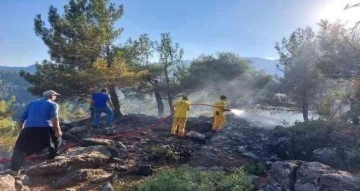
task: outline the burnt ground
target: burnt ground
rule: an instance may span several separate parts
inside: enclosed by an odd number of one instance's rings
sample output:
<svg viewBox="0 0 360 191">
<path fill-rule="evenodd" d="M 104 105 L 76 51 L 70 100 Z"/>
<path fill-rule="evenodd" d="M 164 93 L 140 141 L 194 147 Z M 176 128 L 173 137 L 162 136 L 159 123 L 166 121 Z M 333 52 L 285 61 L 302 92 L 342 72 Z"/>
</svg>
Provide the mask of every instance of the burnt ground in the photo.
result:
<svg viewBox="0 0 360 191">
<path fill-rule="evenodd" d="M 172 118 L 160 119 L 156 117 L 143 115 L 127 115 L 116 121 L 114 126 L 100 129 L 92 129 L 90 121 L 86 120 L 71 124 L 63 124 L 64 138 L 66 144 L 76 143 L 87 138 L 108 137 L 118 135 L 120 136 L 111 140 L 117 143 L 117 147 L 112 147 L 112 159 L 105 165 L 97 168 L 113 174 L 110 178 L 97 182 L 81 181 L 70 187 L 79 190 L 99 190 L 102 185 L 116 178 L 123 182 L 132 181 L 137 181 L 153 174 L 158 170 L 165 168 L 169 168 L 184 164 L 194 167 L 203 167 L 204 169 L 227 170 L 238 168 L 247 163 L 254 163 L 267 161 L 274 162 L 280 160 L 295 160 L 302 156 L 302 148 L 312 141 L 311 135 L 299 135 L 299 139 L 293 139 L 294 134 L 281 131 L 275 134 L 270 130 L 253 127 L 245 120 L 229 117 L 228 124 L 223 131 L 216 133 L 211 132 L 211 126 L 212 118 L 203 116 L 188 119 L 186 131 L 194 130 L 203 134 L 208 138 L 201 140 L 188 137 L 183 138 L 170 136 L 170 130 Z M 352 127 L 343 127 L 339 131 L 325 132 L 324 136 L 317 136 L 313 138 L 328 140 L 338 140 L 339 144 L 348 143 L 353 146 L 360 136 L 360 128 Z M 55 190 L 48 185 L 46 177 L 33 178 L 30 188 L 34 190 Z M 325 164 L 338 164 L 338 160 L 328 160 L 333 159 L 343 160 L 341 152 L 337 158 L 326 153 L 321 153 L 325 158 L 321 158 Z M 267 182 L 267 173 L 262 173 L 257 180 L 259 188 Z M 28 160 L 25 169 L 41 162 Z M 69 157 L 66 151 L 59 156 Z M 282 158 L 278 158 L 282 153 L 289 154 Z M 54 180 L 64 175 L 50 177 Z M 348 156 L 355 156 L 356 150 Z M 357 169 L 351 172 L 357 174 Z M 324 145 L 328 147 L 332 149 L 331 145 Z M 293 146 L 298 144 L 301 148 Z M 349 165 L 354 163 L 349 160 Z M 305 137 L 310 141 L 304 141 Z M 73 129 L 81 129 L 76 131 Z"/>
<path fill-rule="evenodd" d="M 104 170 L 114 172 L 115 177 L 121 181 L 137 181 L 145 177 L 153 174 L 160 169 L 170 168 L 185 164 L 194 167 L 203 167 L 207 169 L 224 170 L 241 167 L 243 164 L 253 161 L 250 158 L 242 155 L 238 152 L 233 152 L 227 145 L 229 143 L 225 136 L 222 136 L 222 131 L 215 134 L 210 131 L 212 119 L 211 117 L 203 117 L 189 118 L 187 123 L 186 132 L 193 130 L 207 135 L 206 141 L 187 137 L 170 136 L 170 131 L 172 120 L 171 116 L 164 120 L 156 117 L 141 115 L 126 115 L 119 120 L 111 127 L 96 129 L 92 128 L 89 120 L 86 120 L 71 124 L 66 124 L 62 125 L 64 133 L 63 139 L 65 145 L 78 142 L 83 138 L 109 137 L 115 135 L 120 135 L 120 137 L 111 139 L 114 141 L 121 142 L 122 146 L 126 150 L 113 148 L 116 156 L 111 163 L 100 168 Z M 77 190 L 100 190 L 101 185 L 109 181 L 114 180 L 114 175 L 109 179 L 105 179 L 100 182 L 81 182 L 71 187 Z M 41 177 L 36 177 L 31 179 L 32 183 L 29 187 L 33 190 L 55 190 L 47 184 L 50 182 L 45 178 Z M 86 133 L 72 134 L 67 134 L 68 130 L 82 126 L 88 129 Z M 39 160 L 28 160 L 25 168 L 28 168 L 40 162 Z M 266 174 L 263 174 L 258 181 L 266 182 Z M 59 156 L 67 156 L 66 151 L 62 151 Z M 52 177 L 52 179 L 57 179 L 62 177 L 57 175 Z"/>
<path fill-rule="evenodd" d="M 160 168 L 164 166 L 182 164 L 186 163 L 191 166 L 214 167 L 220 166 L 226 168 L 238 167 L 250 160 L 238 153 L 231 152 L 231 150 L 223 149 L 226 143 L 225 137 L 219 137 L 217 141 L 213 142 L 208 140 L 216 138 L 216 135 L 211 132 L 211 118 L 205 117 L 198 118 L 190 118 L 187 123 L 186 131 L 194 130 L 204 134 L 208 137 L 205 141 L 187 137 L 170 136 L 170 130 L 172 119 L 170 118 L 160 125 L 153 128 L 150 125 L 138 127 L 145 130 L 128 136 L 116 139 L 122 142 L 128 148 L 127 152 L 126 163 L 129 164 L 140 165 L 149 164 L 155 168 Z M 170 156 L 168 158 L 161 150 L 163 149 L 168 151 L 172 151 L 180 153 L 180 158 L 175 159 Z M 128 120 L 122 120 L 120 124 L 116 126 L 120 128 L 122 123 Z M 136 131 L 134 126 L 131 131 Z M 155 150 L 154 153 L 150 151 Z M 155 152 L 160 150 L 160 152 Z"/>
</svg>

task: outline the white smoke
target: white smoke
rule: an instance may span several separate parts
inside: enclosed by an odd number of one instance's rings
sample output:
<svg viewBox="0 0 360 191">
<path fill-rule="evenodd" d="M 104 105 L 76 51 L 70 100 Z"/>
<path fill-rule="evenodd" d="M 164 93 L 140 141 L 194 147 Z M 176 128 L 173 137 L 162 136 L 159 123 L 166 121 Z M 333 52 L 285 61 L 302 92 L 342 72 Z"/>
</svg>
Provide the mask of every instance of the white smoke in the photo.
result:
<svg viewBox="0 0 360 191">
<path fill-rule="evenodd" d="M 276 126 L 284 126 L 286 127 L 294 125 L 295 122 L 301 122 L 303 121 L 303 117 L 301 111 L 291 110 L 287 108 L 277 107 L 270 107 L 268 108 L 252 108 L 244 110 L 236 109 L 231 109 L 231 113 L 235 114 L 235 116 L 243 119 L 249 122 L 253 125 L 259 127 L 270 129 L 275 127 Z M 309 115 L 310 119 L 314 119 L 318 118 L 318 116 L 310 112 Z"/>
</svg>

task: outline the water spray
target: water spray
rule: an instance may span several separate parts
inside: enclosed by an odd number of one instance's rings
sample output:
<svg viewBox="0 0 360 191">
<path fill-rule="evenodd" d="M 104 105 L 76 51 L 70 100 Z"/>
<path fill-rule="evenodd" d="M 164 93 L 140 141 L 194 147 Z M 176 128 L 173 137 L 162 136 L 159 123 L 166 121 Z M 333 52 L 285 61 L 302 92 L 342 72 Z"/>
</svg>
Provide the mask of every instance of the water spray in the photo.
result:
<svg viewBox="0 0 360 191">
<path fill-rule="evenodd" d="M 245 112 L 245 110 L 235 109 L 230 109 L 229 111 L 237 116 L 240 116 L 244 114 Z"/>
<path fill-rule="evenodd" d="M 239 116 L 243 115 L 245 112 L 245 110 L 236 109 L 232 109 L 226 108 L 225 111 L 229 111 L 234 114 L 234 115 Z M 197 103 L 199 104 L 195 103 L 190 105 L 199 105 L 206 106 L 215 107 L 219 107 L 214 105 L 209 104 Z"/>
</svg>

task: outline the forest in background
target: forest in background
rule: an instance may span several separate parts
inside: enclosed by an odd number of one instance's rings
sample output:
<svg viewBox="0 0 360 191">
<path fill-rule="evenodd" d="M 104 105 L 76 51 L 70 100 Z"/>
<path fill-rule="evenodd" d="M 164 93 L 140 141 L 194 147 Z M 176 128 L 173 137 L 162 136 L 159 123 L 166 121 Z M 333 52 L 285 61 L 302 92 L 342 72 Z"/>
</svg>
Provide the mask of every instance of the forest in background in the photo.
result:
<svg viewBox="0 0 360 191">
<path fill-rule="evenodd" d="M 181 44 L 173 40 L 170 33 L 166 32 L 159 34 L 159 40 L 150 39 L 146 32 L 138 37 L 130 38 L 120 44 L 115 43 L 125 28 L 114 26 L 122 18 L 124 11 L 123 5 L 117 5 L 107 0 L 70 0 L 68 4 L 64 6 L 64 12 L 60 14 L 56 7 L 49 7 L 48 18 L 44 20 L 42 15 L 36 15 L 34 22 L 35 34 L 40 37 L 49 49 L 50 59 L 41 61 L 35 65 L 36 72 L 22 71 L 18 74 L 28 82 L 21 84 L 3 84 L 1 90 L 5 101 L 14 94 L 15 101 L 10 108 L 22 104 L 27 95 L 20 92 L 25 90 L 26 83 L 31 84 L 27 90 L 33 95 L 38 96 L 46 89 L 53 89 L 62 93 L 59 102 L 69 106 L 69 103 L 84 104 L 89 103 L 89 95 L 103 87 L 108 87 L 115 109 L 115 117 L 122 117 L 119 96 L 120 92 L 126 98 L 142 101 L 149 96 L 154 99 L 158 116 L 168 115 L 174 100 L 183 95 L 196 95 L 196 100 L 204 101 L 217 99 L 219 95 L 226 94 L 233 98 L 231 103 L 234 107 L 253 103 L 271 98 L 274 93 L 284 93 L 296 104 L 303 114 L 304 121 L 309 120 L 308 114 L 310 110 L 314 110 L 326 119 L 334 120 L 349 97 L 349 81 L 359 76 L 359 25 L 349 26 L 339 21 L 332 23 L 325 20 L 319 21 L 319 31 L 315 31 L 309 27 L 297 29 L 286 38 L 280 40 L 274 45 L 280 56 L 278 70 L 282 72 L 283 76 L 274 77 L 262 71 L 258 71 L 251 67 L 249 61 L 236 54 L 229 52 L 222 52 L 212 55 L 200 55 L 192 60 L 190 64 L 184 65 L 182 56 L 185 50 L 181 48 Z M 20 79 L 16 75 L 6 77 L 9 73 L 5 72 L 1 75 L 8 78 Z M 358 4 L 346 6 L 347 9 L 357 8 Z M 77 107 L 66 110 L 71 111 Z"/>
</svg>

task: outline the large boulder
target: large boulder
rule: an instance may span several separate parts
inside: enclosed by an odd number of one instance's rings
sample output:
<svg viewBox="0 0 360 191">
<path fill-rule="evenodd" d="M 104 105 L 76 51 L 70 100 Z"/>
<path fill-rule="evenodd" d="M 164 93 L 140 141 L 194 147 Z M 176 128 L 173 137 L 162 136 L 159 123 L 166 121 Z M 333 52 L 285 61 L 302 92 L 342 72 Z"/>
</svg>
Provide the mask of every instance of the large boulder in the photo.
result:
<svg viewBox="0 0 360 191">
<path fill-rule="evenodd" d="M 336 170 L 327 165 L 317 162 L 306 162 L 301 165 L 297 171 L 296 177 L 296 181 L 294 187 L 296 191 L 308 191 L 310 187 L 316 190 L 321 190 L 334 191 L 347 190 L 351 191 L 360 190 L 360 176 L 355 176 L 345 171 Z"/>
<path fill-rule="evenodd" d="M 291 190 L 293 187 L 296 180 L 296 172 L 298 168 L 301 163 L 300 161 L 279 161 L 273 163 L 271 168 L 268 173 L 269 175 L 269 179 L 272 183 L 273 184 L 279 186 L 284 189 L 287 190 Z"/>
<path fill-rule="evenodd" d="M 348 172 L 334 169 L 327 165 L 317 162 L 293 161 L 277 161 L 272 164 L 271 168 L 268 172 L 269 182 L 269 188 L 279 187 L 283 190 L 306 191 L 318 191 L 322 190 L 331 191 L 337 191 L 344 190 L 353 191 L 360 190 L 360 177 L 352 174 Z"/>
</svg>

